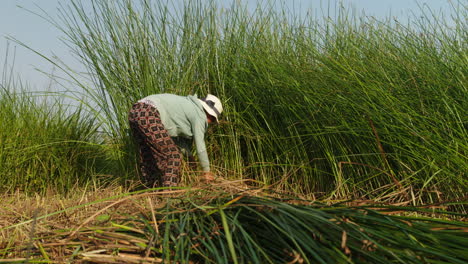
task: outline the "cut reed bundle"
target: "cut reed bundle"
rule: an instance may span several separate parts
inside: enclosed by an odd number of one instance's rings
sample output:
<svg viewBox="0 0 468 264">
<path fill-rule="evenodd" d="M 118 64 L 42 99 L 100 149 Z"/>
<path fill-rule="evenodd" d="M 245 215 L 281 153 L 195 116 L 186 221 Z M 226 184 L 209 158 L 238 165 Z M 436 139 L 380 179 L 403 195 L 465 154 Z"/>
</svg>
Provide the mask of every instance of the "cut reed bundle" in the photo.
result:
<svg viewBox="0 0 468 264">
<path fill-rule="evenodd" d="M 173 191 L 145 192 L 126 194 L 125 198 L 107 199 L 105 208 L 81 224 L 70 229 L 54 229 L 36 234 L 29 252 L 32 261 L 72 261 L 76 263 L 173 263 L 386 263 L 465 263 L 468 259 L 466 249 L 468 225 L 463 221 L 423 218 L 426 213 L 438 213 L 439 217 L 448 216 L 455 217 L 454 213 L 411 207 L 398 207 L 374 205 L 347 207 L 340 204 L 326 205 L 311 201 L 293 199 L 283 200 L 271 197 L 255 197 L 248 194 L 257 190 L 247 190 L 241 193 L 228 193 L 213 186 L 209 188 L 198 188 Z M 8 255 L 12 258 L 22 258 L 27 251 L 27 246 L 11 245 L 0 252 L 4 256 Z"/>
</svg>

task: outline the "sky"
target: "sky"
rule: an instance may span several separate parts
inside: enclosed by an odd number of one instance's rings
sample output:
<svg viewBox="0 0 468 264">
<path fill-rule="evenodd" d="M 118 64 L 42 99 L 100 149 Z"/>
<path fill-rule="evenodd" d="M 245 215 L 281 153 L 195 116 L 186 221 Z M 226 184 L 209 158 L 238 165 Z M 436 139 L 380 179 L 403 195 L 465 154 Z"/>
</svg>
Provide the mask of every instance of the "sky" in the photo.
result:
<svg viewBox="0 0 468 264">
<path fill-rule="evenodd" d="M 41 9 L 55 20 L 59 14 L 60 3 L 67 6 L 68 0 L 0 0 L 0 84 L 1 82 L 5 66 L 17 76 L 31 89 L 44 90 L 51 85 L 50 78 L 41 72 L 56 74 L 58 70 L 54 68 L 52 64 L 33 52 L 7 39 L 14 38 L 48 57 L 56 56 L 66 64 L 77 70 L 83 70 L 82 66 L 74 59 L 69 49 L 63 42 L 64 34 L 57 29 L 44 19 L 32 13 L 41 13 Z M 437 14 L 442 12 L 449 16 L 452 9 L 450 4 L 458 0 L 335 0 L 279 0 L 275 2 L 282 2 L 289 9 L 302 15 L 308 10 L 319 14 L 328 6 L 335 7 L 339 2 L 346 7 L 351 7 L 358 12 L 363 12 L 367 15 L 382 19 L 390 16 L 404 21 L 409 16 L 421 14 L 420 7 L 428 8 Z M 260 2 L 265 0 L 234 0 L 243 2 L 250 8 L 254 8 Z M 218 0 L 218 4 L 228 6 L 233 0 Z M 86 7 L 92 0 L 82 0 Z M 4 63 L 8 54 L 8 63 Z"/>
</svg>

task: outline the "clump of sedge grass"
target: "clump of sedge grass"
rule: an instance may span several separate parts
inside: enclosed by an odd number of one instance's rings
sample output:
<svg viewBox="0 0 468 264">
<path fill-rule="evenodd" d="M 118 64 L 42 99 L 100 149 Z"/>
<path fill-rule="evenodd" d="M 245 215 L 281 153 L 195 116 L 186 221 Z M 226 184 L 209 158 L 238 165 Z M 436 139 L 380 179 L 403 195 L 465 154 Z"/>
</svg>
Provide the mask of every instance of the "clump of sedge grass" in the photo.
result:
<svg viewBox="0 0 468 264">
<path fill-rule="evenodd" d="M 22 83 L 5 74 L 0 84 L 0 122 L 2 126 L 0 130 L 0 191 L 4 193 L 12 193 L 19 190 L 23 192 L 44 194 L 48 191 L 65 193 L 73 190 L 76 186 L 88 184 L 92 182 L 98 183 L 97 174 L 105 172 L 107 155 L 105 149 L 101 144 L 103 140 L 97 132 L 98 126 L 93 118 L 80 107 L 75 108 L 66 105 L 64 99 L 52 93 L 28 92 Z M 100 177 L 106 182 L 111 181 L 105 177 Z"/>
</svg>

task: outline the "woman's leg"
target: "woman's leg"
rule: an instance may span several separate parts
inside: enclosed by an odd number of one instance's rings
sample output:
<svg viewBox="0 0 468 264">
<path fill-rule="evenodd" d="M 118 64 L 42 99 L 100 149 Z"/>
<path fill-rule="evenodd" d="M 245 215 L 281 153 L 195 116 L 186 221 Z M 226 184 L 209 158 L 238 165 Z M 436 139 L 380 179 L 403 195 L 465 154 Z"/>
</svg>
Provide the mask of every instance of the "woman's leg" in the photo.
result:
<svg viewBox="0 0 468 264">
<path fill-rule="evenodd" d="M 148 144 L 144 134 L 141 131 L 136 122 L 130 122 L 130 127 L 134 138 L 138 148 L 139 156 L 139 165 L 140 171 L 142 178 L 142 182 L 146 187 L 151 188 L 155 187 L 160 186 L 160 177 L 161 173 L 157 167 L 157 163 L 153 155 L 153 151 L 151 150 L 151 146 Z"/>
<path fill-rule="evenodd" d="M 162 174 L 162 185 L 166 187 L 173 186 L 177 186 L 179 179 L 182 155 L 172 139 L 168 134 L 161 121 L 159 113 L 155 107 L 142 103 L 135 103 L 132 108 L 129 115 L 129 120 L 132 131 L 135 136 L 139 146 L 140 152 L 140 167 L 145 180 L 152 179 L 154 183 L 150 185 L 157 184 L 155 169 L 155 164 Z"/>
</svg>

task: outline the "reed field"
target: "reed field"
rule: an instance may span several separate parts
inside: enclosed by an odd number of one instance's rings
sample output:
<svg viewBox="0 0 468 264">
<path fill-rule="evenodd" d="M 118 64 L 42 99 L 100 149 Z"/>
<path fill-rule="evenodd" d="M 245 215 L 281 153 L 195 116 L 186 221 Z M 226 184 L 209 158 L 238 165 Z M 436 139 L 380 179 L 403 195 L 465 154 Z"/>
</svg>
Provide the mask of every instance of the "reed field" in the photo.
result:
<svg viewBox="0 0 468 264">
<path fill-rule="evenodd" d="M 80 0 L 72 0 L 62 3 L 60 18 L 37 13 L 61 31 L 68 47 L 87 69 L 87 73 L 76 72 L 59 61 L 39 54 L 68 76 L 73 90 L 34 92 L 4 71 L 0 83 L 0 186 L 4 195 L 0 200 L 0 263 L 389 263 L 467 263 L 465 249 L 468 244 L 467 203 L 467 142 L 468 6 L 461 1 L 452 3 L 453 17 L 445 17 L 425 8 L 423 16 L 401 21 L 391 18 L 377 20 L 341 6 L 333 18 L 328 14 L 300 16 L 277 6 L 279 2 L 267 1 L 250 11 L 242 1 L 233 1 L 229 8 L 217 6 L 217 1 L 185 1 L 180 5 L 158 0 L 118 1 L 94 0 L 90 11 Z M 129 133 L 127 114 L 132 104 L 141 98 L 154 93 L 196 94 L 200 96 L 211 93 L 222 99 L 225 110 L 219 124 L 210 128 L 206 140 L 214 173 L 225 178 L 211 185 L 197 183 L 197 172 L 184 165 L 181 187 L 173 189 L 141 189 L 134 145 Z M 18 44 L 35 49 L 17 40 Z"/>
<path fill-rule="evenodd" d="M 50 190 L 65 193 L 77 186 L 89 183 L 95 177 L 100 160 L 104 159 L 103 149 L 99 144 L 103 141 L 98 139 L 97 128 L 93 118 L 80 108 L 72 110 L 64 104 L 62 99 L 52 94 L 43 94 L 11 87 L 15 82 L 2 84 L 0 92 L 0 121 L 2 125 L 0 132 L 0 183 L 2 187 L 2 192 L 10 193 L 19 190 L 32 193 Z"/>
</svg>

